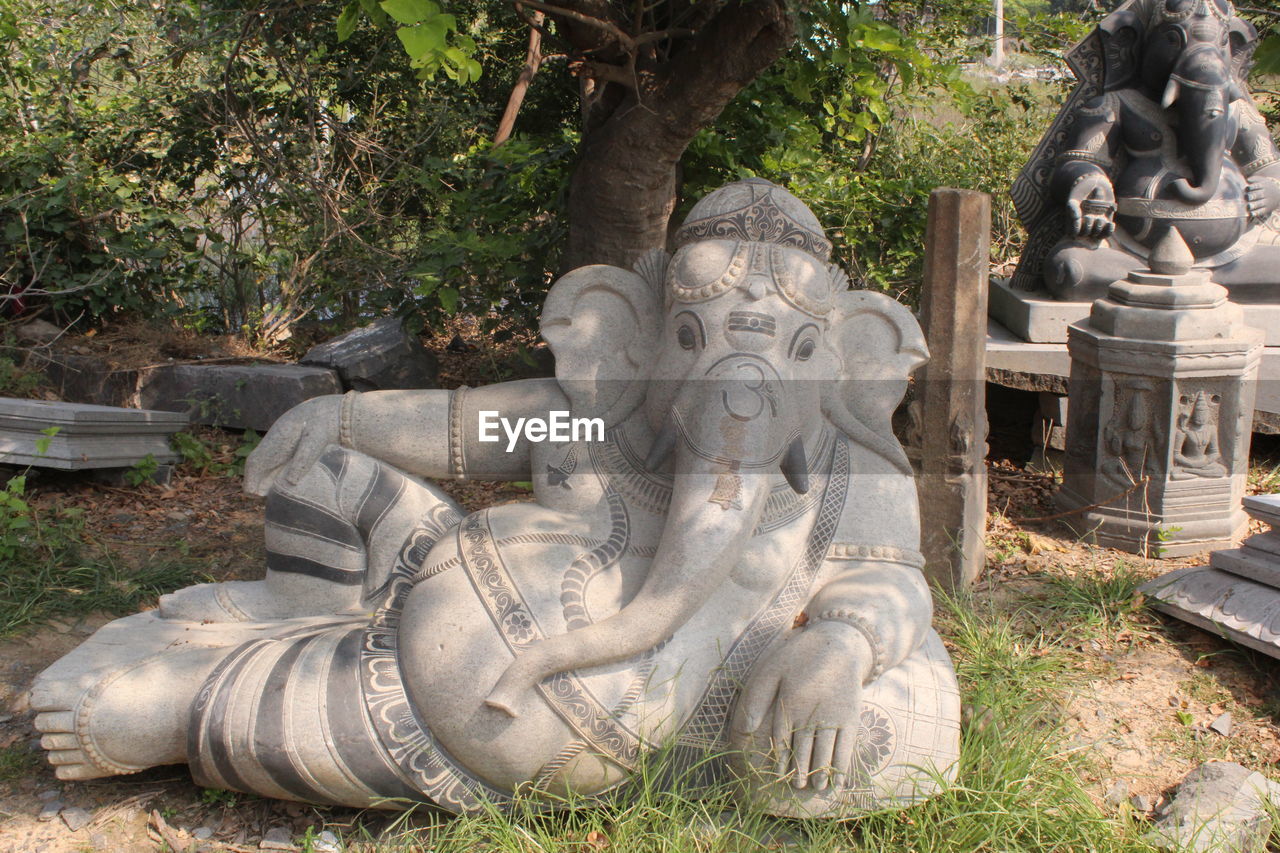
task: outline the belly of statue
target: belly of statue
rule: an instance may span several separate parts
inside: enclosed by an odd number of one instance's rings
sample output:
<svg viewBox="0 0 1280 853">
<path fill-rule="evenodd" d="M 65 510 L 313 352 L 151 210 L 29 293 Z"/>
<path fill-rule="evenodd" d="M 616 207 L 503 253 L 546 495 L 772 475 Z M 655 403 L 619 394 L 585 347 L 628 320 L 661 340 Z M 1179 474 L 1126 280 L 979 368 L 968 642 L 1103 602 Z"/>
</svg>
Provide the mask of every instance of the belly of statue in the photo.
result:
<svg viewBox="0 0 1280 853">
<path fill-rule="evenodd" d="M 1136 155 L 1115 182 L 1117 205 L 1116 221 L 1129 237 L 1149 250 L 1173 227 L 1177 227 L 1196 259 L 1205 259 L 1225 251 L 1235 245 L 1247 230 L 1248 218 L 1245 203 L 1245 180 L 1236 163 L 1224 157 L 1221 179 L 1214 197 L 1202 204 L 1189 204 L 1179 199 L 1171 186 L 1180 176 L 1165 170 L 1160 157 Z"/>
<path fill-rule="evenodd" d="M 644 579 L 660 530 L 636 530 L 626 552 L 605 568 L 579 559 L 605 538 L 606 528 L 528 504 L 499 507 L 465 521 L 457 536 L 445 536 L 426 562 L 448 567 L 416 585 L 406 604 L 400 628 L 401 667 L 406 686 L 421 719 L 457 763 L 491 784 L 508 789 L 537 778 L 550 766 L 566 765 L 557 782 L 585 792 L 606 788 L 624 778 L 643 741 L 659 741 L 673 732 L 695 710 L 723 654 L 762 607 L 762 590 L 728 582 L 703 604 L 701 611 L 662 646 L 630 660 L 554 676 L 520 706 L 520 716 L 514 719 L 482 703 L 517 651 L 537 641 L 610 616 L 630 600 Z M 785 574 L 785 560 L 765 559 L 778 578 L 765 586 L 777 587 Z M 743 557 L 756 560 L 772 545 L 763 539 Z M 577 539 L 565 530 L 588 530 L 591 534 Z M 617 760 L 599 761 L 600 753 Z"/>
</svg>

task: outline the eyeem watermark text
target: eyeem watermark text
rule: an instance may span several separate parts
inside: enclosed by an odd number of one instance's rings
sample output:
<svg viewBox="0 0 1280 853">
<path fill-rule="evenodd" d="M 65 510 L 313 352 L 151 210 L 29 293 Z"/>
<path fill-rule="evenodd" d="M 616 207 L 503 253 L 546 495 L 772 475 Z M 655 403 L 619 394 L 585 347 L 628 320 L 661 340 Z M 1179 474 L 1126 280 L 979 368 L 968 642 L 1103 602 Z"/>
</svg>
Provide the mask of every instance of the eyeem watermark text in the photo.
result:
<svg viewBox="0 0 1280 853">
<path fill-rule="evenodd" d="M 573 418 L 568 411 L 549 411 L 547 419 L 532 417 L 515 419 L 514 423 L 493 410 L 480 410 L 478 414 L 478 441 L 483 442 L 498 442 L 502 437 L 496 432 L 500 427 L 507 439 L 506 453 L 512 452 L 521 436 L 531 442 L 603 441 L 605 429 L 602 418 Z"/>
</svg>

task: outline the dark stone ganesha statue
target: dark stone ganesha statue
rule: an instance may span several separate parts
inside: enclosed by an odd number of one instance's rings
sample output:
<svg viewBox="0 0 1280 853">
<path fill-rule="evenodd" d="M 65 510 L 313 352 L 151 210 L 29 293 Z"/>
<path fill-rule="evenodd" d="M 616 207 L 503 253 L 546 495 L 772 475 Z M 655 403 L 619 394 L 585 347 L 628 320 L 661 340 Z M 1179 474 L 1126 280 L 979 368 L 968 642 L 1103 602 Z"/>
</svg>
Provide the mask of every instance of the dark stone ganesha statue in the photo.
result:
<svg viewBox="0 0 1280 853">
<path fill-rule="evenodd" d="M 1280 154 L 1248 92 L 1246 78 L 1258 35 L 1250 23 L 1237 16 L 1228 0 L 1130 0 L 1106 18 L 1068 57 L 1080 82 L 1014 185 L 1012 196 L 1030 238 L 1012 284 L 1028 291 L 1043 286 L 1059 299 L 1090 301 L 1105 294 L 1106 286 L 1146 266 L 1150 251 L 1176 226 L 1195 257 L 1196 267 L 1210 270 L 1236 301 L 1273 301 L 1280 278 L 1280 247 L 1267 223 L 1280 205 Z"/>
<path fill-rule="evenodd" d="M 951 780 L 958 751 L 959 703 L 951 663 L 930 623 L 933 603 L 921 572 L 917 495 L 909 464 L 889 425 L 911 371 L 927 357 L 922 334 L 908 310 L 884 295 L 850 289 L 813 214 L 789 193 L 762 180 L 731 184 L 700 201 L 677 234 L 675 256 L 654 249 L 633 270 L 590 265 L 559 278 L 546 299 L 540 328 L 556 357 L 556 377 L 450 391 L 381 391 L 312 399 L 281 417 L 248 461 L 245 487 L 266 497 L 266 579 L 201 585 L 162 598 L 159 609 L 113 622 L 40 676 L 31 694 L 45 748 L 61 779 L 86 779 L 185 762 L 202 784 L 315 803 L 396 807 L 427 801 L 458 812 L 511 803 L 515 792 L 594 795 L 625 786 L 647 752 L 662 747 L 687 764 L 719 754 L 711 767 L 736 774 L 764 808 L 787 815 L 843 816 L 927 797 Z M 532 480 L 533 500 L 465 514 L 431 479 Z M 545 427 L 566 411 L 601 428 L 559 435 Z M 496 418 L 532 425 L 492 441 L 483 426 Z"/>
</svg>

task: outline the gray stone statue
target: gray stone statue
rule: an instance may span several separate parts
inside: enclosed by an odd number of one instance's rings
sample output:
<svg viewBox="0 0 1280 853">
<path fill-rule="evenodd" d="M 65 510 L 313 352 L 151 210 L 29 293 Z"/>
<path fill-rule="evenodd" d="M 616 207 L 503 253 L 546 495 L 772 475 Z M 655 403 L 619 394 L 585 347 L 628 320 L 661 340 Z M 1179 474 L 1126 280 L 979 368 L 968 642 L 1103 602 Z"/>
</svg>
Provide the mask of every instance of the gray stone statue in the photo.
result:
<svg viewBox="0 0 1280 853">
<path fill-rule="evenodd" d="M 1265 224 L 1280 207 L 1280 154 L 1248 92 L 1246 78 L 1258 33 L 1224 0 L 1129 0 L 1103 20 L 1096 31 L 1068 55 L 1080 82 L 1016 182 L 1011 194 L 1030 239 L 1012 283 L 1015 288 L 1032 291 L 1044 285 L 1058 300 L 1089 301 L 1104 296 L 1108 285 L 1146 266 L 1151 251 L 1174 226 L 1193 253 L 1197 268 L 1209 269 L 1237 302 L 1275 302 L 1280 278 L 1280 247 Z"/>
<path fill-rule="evenodd" d="M 579 268 L 556 281 L 545 302 L 541 331 L 556 356 L 556 377 L 450 391 L 382 391 L 312 399 L 281 417 L 247 463 L 246 489 L 266 496 L 266 579 L 195 586 L 162 598 L 159 609 L 115 621 L 40 676 L 31 695 L 44 745 L 61 779 L 85 779 L 186 762 L 201 784 L 308 802 L 395 807 L 426 800 L 458 812 L 511 801 L 515 791 L 594 794 L 624 786 L 647 752 L 662 746 L 687 765 L 719 753 L 711 768 L 735 772 L 756 799 L 778 814 L 840 816 L 929 796 L 952 777 L 958 750 L 959 701 L 949 657 L 930 625 L 932 603 L 921 573 L 916 485 L 889 422 L 911 372 L 927 355 L 911 312 L 884 295 L 850 289 L 813 214 L 789 193 L 763 180 L 729 184 L 700 202 L 677 234 L 675 255 L 652 251 L 632 271 L 604 265 Z M 430 479 L 532 480 L 534 500 L 464 514 Z"/>
</svg>

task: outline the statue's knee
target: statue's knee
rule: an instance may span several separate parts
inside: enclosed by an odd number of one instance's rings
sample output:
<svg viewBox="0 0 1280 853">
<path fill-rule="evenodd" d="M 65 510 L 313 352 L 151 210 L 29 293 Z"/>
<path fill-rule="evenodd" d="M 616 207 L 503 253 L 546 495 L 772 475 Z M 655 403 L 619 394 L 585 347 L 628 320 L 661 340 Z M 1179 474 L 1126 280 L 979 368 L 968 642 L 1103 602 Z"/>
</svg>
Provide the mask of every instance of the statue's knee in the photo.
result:
<svg viewBox="0 0 1280 853">
<path fill-rule="evenodd" d="M 1083 250 L 1078 247 L 1066 247 L 1054 253 L 1045 261 L 1045 283 L 1050 292 L 1061 299 L 1069 299 L 1084 286 L 1086 275 L 1083 259 L 1078 256 Z"/>
</svg>

